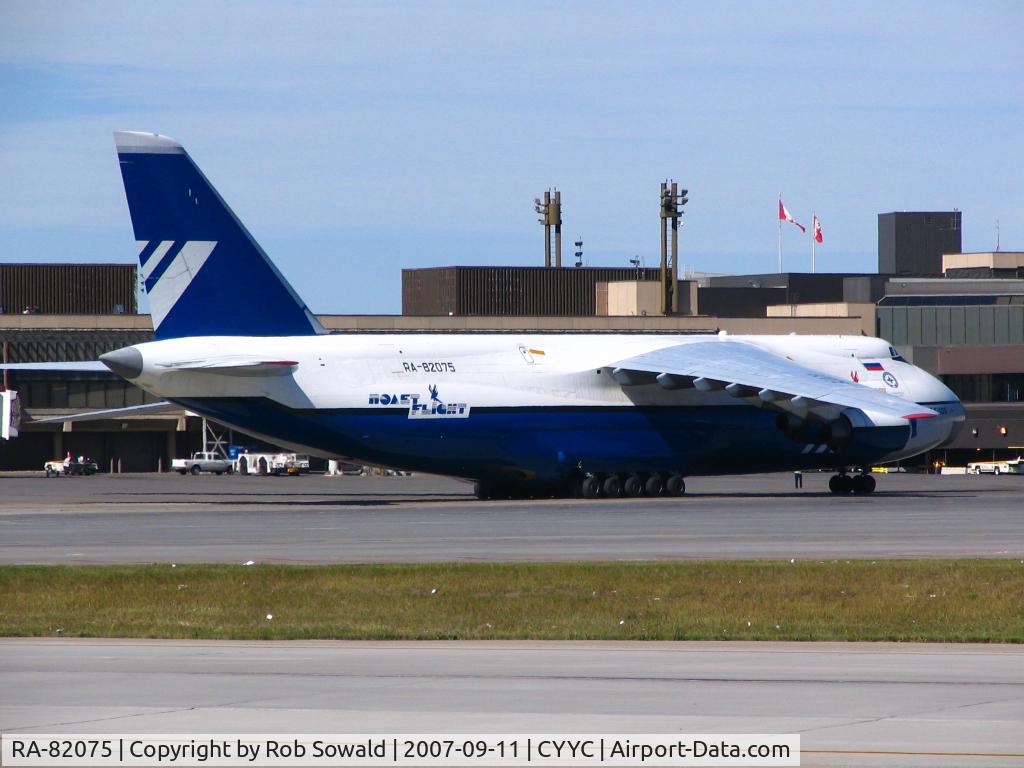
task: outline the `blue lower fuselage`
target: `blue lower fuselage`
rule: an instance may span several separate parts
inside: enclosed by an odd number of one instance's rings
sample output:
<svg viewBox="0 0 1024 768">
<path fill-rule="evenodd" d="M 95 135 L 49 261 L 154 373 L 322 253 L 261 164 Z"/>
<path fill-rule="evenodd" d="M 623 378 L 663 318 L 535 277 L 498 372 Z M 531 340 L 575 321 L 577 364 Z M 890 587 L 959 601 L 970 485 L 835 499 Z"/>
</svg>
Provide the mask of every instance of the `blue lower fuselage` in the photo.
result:
<svg viewBox="0 0 1024 768">
<path fill-rule="evenodd" d="M 775 413 L 747 405 L 700 407 L 578 407 L 474 408 L 468 419 L 410 419 L 406 409 L 294 410 L 264 399 L 202 399 L 175 399 L 185 407 L 242 430 L 287 444 L 304 446 L 323 455 L 348 457 L 379 465 L 479 479 L 550 484 L 588 473 L 678 472 L 684 475 L 730 474 L 872 465 L 906 446 L 913 427 L 855 429 L 849 442 L 837 452 L 823 443 L 795 441 L 780 431 Z"/>
</svg>

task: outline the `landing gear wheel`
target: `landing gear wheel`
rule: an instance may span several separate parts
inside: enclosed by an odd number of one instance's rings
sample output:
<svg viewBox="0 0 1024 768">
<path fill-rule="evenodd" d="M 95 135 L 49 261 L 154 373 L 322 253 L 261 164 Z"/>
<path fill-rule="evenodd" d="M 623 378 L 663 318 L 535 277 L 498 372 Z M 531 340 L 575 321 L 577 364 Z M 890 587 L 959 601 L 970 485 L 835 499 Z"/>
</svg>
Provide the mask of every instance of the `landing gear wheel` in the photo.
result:
<svg viewBox="0 0 1024 768">
<path fill-rule="evenodd" d="M 875 489 L 876 485 L 875 479 L 871 475 L 862 474 L 852 478 L 852 492 L 859 495 L 864 495 L 872 493 Z"/>
<path fill-rule="evenodd" d="M 258 463 L 258 471 L 259 475 L 264 476 L 268 475 L 268 463 L 265 458 L 261 458 Z"/>
<path fill-rule="evenodd" d="M 841 495 L 849 493 L 854 489 L 852 478 L 844 474 L 838 474 L 829 479 L 829 488 L 831 492 L 836 495 Z"/>
<path fill-rule="evenodd" d="M 482 481 L 478 481 L 474 483 L 474 493 L 478 500 L 487 500 L 492 498 L 491 490 L 488 484 Z"/>
<path fill-rule="evenodd" d="M 633 497 L 639 497 L 643 495 L 645 490 L 643 480 L 638 474 L 631 474 L 626 479 L 623 485 L 623 490 L 626 496 Z"/>
<path fill-rule="evenodd" d="M 684 495 L 686 490 L 684 478 L 678 474 L 672 474 L 665 483 L 665 488 L 667 493 L 672 496 L 677 497 Z"/>
<path fill-rule="evenodd" d="M 604 494 L 609 498 L 617 498 L 623 495 L 623 485 L 621 479 L 616 475 L 609 475 L 605 480 L 603 486 Z"/>
<path fill-rule="evenodd" d="M 661 496 L 664 492 L 665 488 L 665 484 L 663 478 L 657 474 L 652 474 L 646 479 L 645 488 L 646 495 L 653 497 Z"/>
<path fill-rule="evenodd" d="M 248 475 L 248 459 L 244 456 L 238 459 L 238 470 L 239 474 L 244 475 Z"/>
<path fill-rule="evenodd" d="M 600 497 L 601 495 L 602 484 L 599 478 L 595 476 L 588 476 L 583 481 L 581 489 L 583 497 L 589 499 L 595 499 Z"/>
</svg>

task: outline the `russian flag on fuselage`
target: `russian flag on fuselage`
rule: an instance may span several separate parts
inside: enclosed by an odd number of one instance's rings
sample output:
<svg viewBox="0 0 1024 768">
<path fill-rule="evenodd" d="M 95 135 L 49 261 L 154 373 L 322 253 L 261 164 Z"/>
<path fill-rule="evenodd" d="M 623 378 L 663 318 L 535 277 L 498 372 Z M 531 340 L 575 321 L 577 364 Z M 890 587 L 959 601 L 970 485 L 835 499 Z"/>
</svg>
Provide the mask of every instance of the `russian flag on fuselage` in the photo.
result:
<svg viewBox="0 0 1024 768">
<path fill-rule="evenodd" d="M 870 371 L 884 371 L 882 364 L 878 362 L 864 362 L 863 364 L 866 369 Z"/>
</svg>

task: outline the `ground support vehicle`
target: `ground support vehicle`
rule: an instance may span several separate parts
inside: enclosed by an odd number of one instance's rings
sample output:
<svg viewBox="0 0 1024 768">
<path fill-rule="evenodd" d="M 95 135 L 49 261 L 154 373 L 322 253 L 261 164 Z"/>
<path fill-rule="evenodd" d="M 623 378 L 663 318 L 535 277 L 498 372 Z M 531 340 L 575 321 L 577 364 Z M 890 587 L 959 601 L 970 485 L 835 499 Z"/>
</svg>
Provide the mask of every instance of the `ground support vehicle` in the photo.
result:
<svg viewBox="0 0 1024 768">
<path fill-rule="evenodd" d="M 1021 467 L 1022 461 L 1021 457 L 1012 460 L 994 461 L 970 462 L 967 466 L 967 473 L 976 475 L 985 474 L 992 474 L 996 475 L 1005 474 L 1024 474 L 1024 468 Z"/>
<path fill-rule="evenodd" d="M 278 453 L 264 452 L 247 452 L 240 454 L 234 462 L 234 468 L 240 474 L 279 475 L 298 475 L 308 473 L 309 469 L 309 459 L 308 455 L 283 452 Z"/>
<path fill-rule="evenodd" d="M 213 452 L 201 451 L 193 454 L 192 458 L 184 459 L 174 459 L 172 463 L 172 470 L 182 475 L 189 473 L 195 475 L 205 472 L 211 472 L 220 475 L 226 472 L 230 474 L 235 470 L 231 461 Z"/>
<path fill-rule="evenodd" d="M 85 475 L 92 475 L 98 473 L 98 465 L 93 460 L 73 461 L 66 459 L 58 459 L 45 462 L 44 466 L 44 470 L 46 477 Z"/>
</svg>

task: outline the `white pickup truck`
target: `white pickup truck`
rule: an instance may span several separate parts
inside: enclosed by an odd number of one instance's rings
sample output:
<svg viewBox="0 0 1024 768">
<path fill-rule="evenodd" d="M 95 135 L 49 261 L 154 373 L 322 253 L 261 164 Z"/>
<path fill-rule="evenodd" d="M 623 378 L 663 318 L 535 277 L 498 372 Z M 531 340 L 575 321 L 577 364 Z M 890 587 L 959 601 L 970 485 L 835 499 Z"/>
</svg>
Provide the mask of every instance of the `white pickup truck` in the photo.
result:
<svg viewBox="0 0 1024 768">
<path fill-rule="evenodd" d="M 203 472 L 212 472 L 218 475 L 225 473 L 231 474 L 234 470 L 232 462 L 228 459 L 219 457 L 216 453 L 201 451 L 193 454 L 191 458 L 185 459 L 174 459 L 172 463 L 172 470 L 182 475 L 189 473 L 197 475 Z"/>
</svg>

